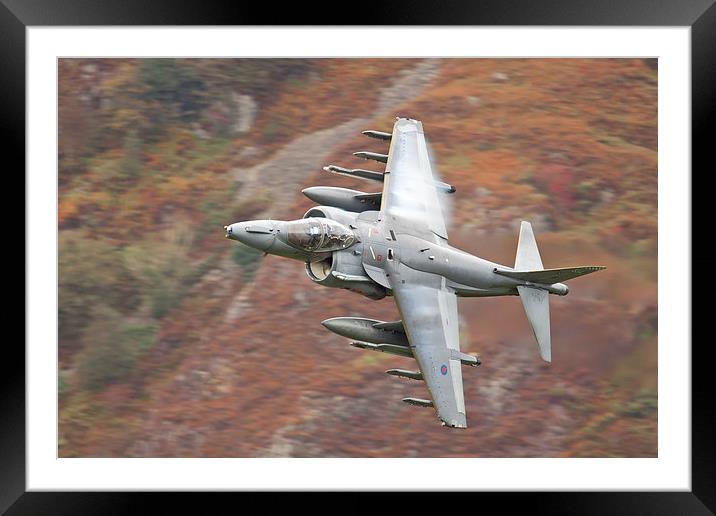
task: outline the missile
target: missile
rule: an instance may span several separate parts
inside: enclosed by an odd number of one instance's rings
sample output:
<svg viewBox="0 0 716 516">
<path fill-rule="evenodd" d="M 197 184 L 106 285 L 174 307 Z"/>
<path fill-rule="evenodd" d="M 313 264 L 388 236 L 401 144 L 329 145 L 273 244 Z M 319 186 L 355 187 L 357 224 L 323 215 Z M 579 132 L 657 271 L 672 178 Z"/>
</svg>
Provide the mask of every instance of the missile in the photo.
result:
<svg viewBox="0 0 716 516">
<path fill-rule="evenodd" d="M 394 323 L 387 323 L 380 321 L 356 317 L 336 317 L 322 321 L 322 323 L 327 329 L 339 335 L 359 341 L 377 344 L 386 343 L 405 347 L 410 345 L 400 322 L 399 331 Z M 378 327 L 375 325 L 385 325 L 389 324 L 393 325 L 388 327 Z"/>
<path fill-rule="evenodd" d="M 365 130 L 367 131 L 362 131 L 362 135 L 363 134 L 371 138 L 373 138 L 386 141 L 390 141 L 392 137 L 391 133 L 384 132 L 380 131 L 370 130 Z"/>
<path fill-rule="evenodd" d="M 408 397 L 410 398 L 403 398 L 402 401 L 411 405 L 413 405 L 423 407 L 432 407 L 434 403 L 430 400 L 421 399 L 417 398 L 412 398 Z"/>
<path fill-rule="evenodd" d="M 434 181 L 436 188 L 437 188 L 445 192 L 450 194 L 455 193 L 456 189 L 455 187 L 449 184 L 442 182 L 435 180 L 437 181 Z"/>
<path fill-rule="evenodd" d="M 358 177 L 362 179 L 377 181 L 383 183 L 384 181 L 384 173 L 361 169 L 350 169 L 333 165 L 323 167 L 323 170 L 337 174 L 353 177 Z M 455 192 L 456 188 L 452 185 L 439 181 L 435 180 L 434 183 L 437 189 L 450 194 Z"/>
<path fill-rule="evenodd" d="M 384 177 L 383 173 L 361 169 L 349 169 L 332 165 L 322 167 L 325 171 L 343 175 L 362 178 L 363 179 L 377 181 L 382 183 L 384 181 Z"/>
<path fill-rule="evenodd" d="M 466 365 L 474 367 L 481 365 L 481 360 L 479 355 L 475 356 L 466 354 L 456 350 L 452 349 L 450 351 L 450 358 L 456 360 L 460 361 L 462 365 Z"/>
<path fill-rule="evenodd" d="M 391 344 L 374 344 L 365 342 L 356 341 L 349 343 L 353 347 L 386 353 L 410 358 L 414 358 L 410 347 Z"/>
<path fill-rule="evenodd" d="M 355 152 L 354 151 L 353 155 L 360 158 L 369 159 L 384 163 L 387 163 L 388 155 L 373 152 L 363 151 Z"/>
<path fill-rule="evenodd" d="M 382 197 L 382 193 L 366 193 L 355 190 L 337 187 L 318 186 L 320 187 L 311 187 L 301 190 L 304 195 L 318 204 L 337 207 L 344 210 L 359 213 L 365 211 L 379 209 Z"/>
<path fill-rule="evenodd" d="M 400 369 L 390 369 L 384 372 L 388 375 L 407 378 L 417 380 L 423 380 L 422 372 L 416 371 L 411 371 Z"/>
</svg>

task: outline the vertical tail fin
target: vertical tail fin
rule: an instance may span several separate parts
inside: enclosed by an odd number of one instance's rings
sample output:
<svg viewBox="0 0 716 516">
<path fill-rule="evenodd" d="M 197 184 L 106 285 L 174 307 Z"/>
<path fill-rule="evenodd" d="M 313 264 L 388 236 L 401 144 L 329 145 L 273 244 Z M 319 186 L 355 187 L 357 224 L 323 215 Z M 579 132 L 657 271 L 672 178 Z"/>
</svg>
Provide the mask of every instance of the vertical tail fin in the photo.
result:
<svg viewBox="0 0 716 516">
<path fill-rule="evenodd" d="M 541 358 L 547 362 L 551 362 L 551 339 L 549 305 L 549 291 L 523 286 L 518 286 L 517 288 L 527 316 L 538 344 Z M 543 270 L 543 265 L 530 222 L 522 221 L 520 231 L 514 269 L 516 271 L 536 271 Z"/>
<path fill-rule="evenodd" d="M 543 270 L 543 266 L 542 262 L 533 232 L 531 224 L 523 220 L 521 224 L 517 250 L 514 269 L 517 271 Z"/>
</svg>

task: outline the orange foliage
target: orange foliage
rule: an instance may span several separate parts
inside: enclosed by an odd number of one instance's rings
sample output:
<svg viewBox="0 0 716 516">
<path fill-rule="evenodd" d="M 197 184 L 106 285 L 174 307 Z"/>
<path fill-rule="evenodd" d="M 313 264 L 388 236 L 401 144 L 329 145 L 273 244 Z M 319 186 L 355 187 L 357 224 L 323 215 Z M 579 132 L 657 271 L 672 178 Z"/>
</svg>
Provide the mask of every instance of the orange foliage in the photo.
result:
<svg viewBox="0 0 716 516">
<path fill-rule="evenodd" d="M 350 314 L 392 321 L 400 317 L 392 298 L 371 302 L 347 291 L 330 290 L 310 282 L 299 263 L 272 256 L 261 258 L 255 279 L 250 283 L 232 258 L 237 245 L 225 241 L 212 215 L 234 220 L 264 217 L 269 208 L 296 218 L 313 204 L 299 193 L 302 187 L 323 184 L 376 192 L 381 186 L 310 169 L 296 182 L 284 181 L 281 170 L 265 170 L 246 201 L 234 202 L 236 171 L 266 162 L 293 139 L 373 114 L 380 90 L 415 63 L 409 59 L 317 59 L 309 75 L 276 83 L 259 108 L 251 132 L 224 137 L 198 137 L 190 127 L 168 127 L 160 140 L 141 148 L 141 175 L 126 190 L 111 194 L 94 166 L 123 159 L 122 141 L 101 152 L 86 170 L 78 165 L 94 116 L 73 94 L 69 84 L 99 83 L 106 94 L 134 86 L 135 62 L 127 60 L 100 67 L 99 77 L 85 77 L 81 64 L 61 64 L 61 154 L 74 158 L 59 199 L 60 229 L 82 223 L 91 216 L 112 226 L 122 246 L 153 235 L 183 215 L 188 231 L 197 233 L 189 258 L 197 263 L 212 256 L 217 259 L 160 322 L 156 344 L 139 360 L 133 378 L 97 394 L 73 390 L 63 397 L 60 413 L 61 456 L 387 456 L 656 456 L 656 412 L 639 390 L 654 391 L 656 375 L 656 217 L 657 179 L 656 72 L 641 59 L 443 59 L 431 84 L 364 128 L 389 130 L 395 113 L 422 119 L 444 181 L 455 185 L 451 244 L 489 259 L 512 264 L 518 220 L 536 218 L 545 225 L 537 234 L 546 267 L 590 263 L 608 265 L 607 271 L 575 281 L 572 295 L 553 303 L 554 364 L 541 364 L 520 304 L 513 299 L 460 300 L 463 351 L 481 353 L 484 365 L 463 375 L 470 428 L 460 433 L 445 431 L 430 411 L 400 405 L 400 397 L 426 394 L 422 384 L 388 378 L 382 372 L 389 367 L 415 367 L 409 360 L 350 348 L 343 339 L 322 329 L 321 319 Z M 381 144 L 357 135 L 330 147 L 326 163 L 365 168 L 367 162 L 351 157 L 352 150 L 381 150 Z M 206 130 L 227 124 L 222 106 L 212 103 Z M 287 206 L 272 205 L 272 188 L 296 191 Z M 126 125 L 135 114 L 119 110 L 111 127 Z"/>
</svg>

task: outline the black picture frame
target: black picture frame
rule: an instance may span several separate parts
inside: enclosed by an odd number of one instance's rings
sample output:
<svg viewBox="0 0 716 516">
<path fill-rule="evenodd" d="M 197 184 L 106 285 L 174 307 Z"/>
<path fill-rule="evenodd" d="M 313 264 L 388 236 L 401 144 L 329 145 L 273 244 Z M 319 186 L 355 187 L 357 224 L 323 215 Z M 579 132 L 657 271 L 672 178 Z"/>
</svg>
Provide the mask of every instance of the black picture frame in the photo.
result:
<svg viewBox="0 0 716 516">
<path fill-rule="evenodd" d="M 381 25 L 468 25 L 691 26 L 692 134 L 692 182 L 698 169 L 702 177 L 714 167 L 708 158 L 716 114 L 716 6 L 713 0 L 623 0 L 617 3 L 594 0 L 510 0 L 452 1 L 443 3 L 394 1 L 342 4 L 321 2 L 263 5 L 252 2 L 172 1 L 164 0 L 141 1 L 41 0 L 0 0 L 0 115 L 5 162 L 15 163 L 15 170 L 25 169 L 25 29 L 30 26 L 112 25 Z M 692 342 L 692 492 L 479 493 L 471 494 L 470 506 L 496 501 L 504 512 L 525 505 L 552 514 L 713 514 L 716 510 L 715 404 L 710 400 L 710 339 Z M 6 339 L 0 408 L 2 416 L 0 446 L 0 510 L 9 514 L 100 514 L 148 511 L 148 497 L 165 505 L 163 513 L 175 508 L 207 510 L 207 504 L 222 503 L 230 494 L 212 497 L 201 495 L 189 502 L 187 494 L 26 492 L 25 352 L 17 340 Z M 268 508 L 276 503 L 275 494 L 252 497 L 251 504 Z M 349 506 L 354 510 L 371 509 L 370 503 L 352 494 Z M 692 214 L 694 234 L 702 234 L 707 218 Z M 707 308 L 688 299 L 674 299 L 673 303 L 692 303 L 692 308 Z M 692 259 L 692 266 L 712 265 L 702 258 Z M 695 190 L 692 185 L 692 195 L 708 195 L 708 189 Z M 413 497 L 411 506 L 425 508 L 423 502 Z M 32 232 L 25 226 L 22 239 L 29 238 Z M 660 357 L 663 365 L 669 357 Z M 346 499 L 337 502 L 345 507 Z"/>
</svg>

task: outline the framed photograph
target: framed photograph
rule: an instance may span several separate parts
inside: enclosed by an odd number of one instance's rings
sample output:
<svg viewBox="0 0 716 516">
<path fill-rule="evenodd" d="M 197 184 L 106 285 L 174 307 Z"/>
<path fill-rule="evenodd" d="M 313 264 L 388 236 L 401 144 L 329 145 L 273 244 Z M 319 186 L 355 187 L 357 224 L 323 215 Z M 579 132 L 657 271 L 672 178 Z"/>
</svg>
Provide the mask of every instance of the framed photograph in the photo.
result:
<svg viewBox="0 0 716 516">
<path fill-rule="evenodd" d="M 530 492 L 519 498 L 499 494 L 499 504 L 538 503 L 552 512 L 586 512 L 709 513 L 714 510 L 713 409 L 705 391 L 707 359 L 691 339 L 691 170 L 704 165 L 707 129 L 712 125 L 716 10 L 711 1 L 606 7 L 598 4 L 456 3 L 445 9 L 372 5 L 368 24 L 347 26 L 315 7 L 268 12 L 196 4 L 134 5 L 2 1 L 0 16 L 5 70 L 1 89 L 9 148 L 26 172 L 26 343 L 11 355 L 15 367 L 5 379 L 0 508 L 11 514 L 116 510 L 138 504 L 139 491 L 423 491 Z"/>
</svg>

